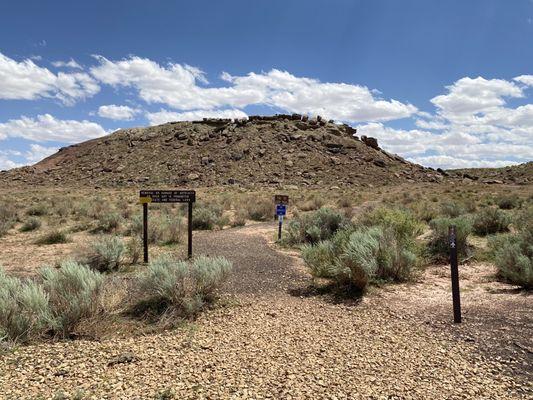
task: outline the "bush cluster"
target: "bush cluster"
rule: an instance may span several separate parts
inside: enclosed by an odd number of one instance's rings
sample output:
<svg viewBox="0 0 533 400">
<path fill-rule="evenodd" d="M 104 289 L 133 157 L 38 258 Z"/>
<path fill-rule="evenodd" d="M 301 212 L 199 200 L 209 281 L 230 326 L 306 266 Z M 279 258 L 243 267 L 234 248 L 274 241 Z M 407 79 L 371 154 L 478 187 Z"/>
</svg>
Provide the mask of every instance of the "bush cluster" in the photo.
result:
<svg viewBox="0 0 533 400">
<path fill-rule="evenodd" d="M 415 239 L 422 229 L 422 225 L 407 211 L 396 209 L 386 209 L 382 208 L 374 211 L 362 219 L 363 226 L 355 227 L 346 227 L 333 234 L 329 239 L 320 241 L 315 244 L 307 244 L 302 247 L 302 255 L 313 276 L 333 279 L 337 284 L 350 287 L 363 292 L 370 283 L 383 280 L 392 281 L 404 281 L 409 279 L 418 261 Z"/>
<path fill-rule="evenodd" d="M 314 212 L 303 214 L 297 217 L 293 220 L 289 222 L 287 233 L 285 236 L 284 242 L 290 245 L 309 243 L 316 243 L 322 240 L 327 240 L 336 232 L 340 229 L 349 225 L 349 221 L 338 211 L 327 208 L 321 208 Z"/>
<path fill-rule="evenodd" d="M 59 269 L 44 268 L 40 273 L 41 283 L 9 276 L 0 268 L 0 340 L 24 342 L 34 338 L 46 335 L 58 335 L 62 337 L 67 337 L 75 331 L 79 323 L 84 319 L 93 317 L 98 311 L 97 299 L 103 280 L 101 275 L 87 267 L 74 262 L 70 261 L 61 264 Z"/>
<path fill-rule="evenodd" d="M 516 232 L 496 235 L 489 238 L 489 247 L 491 251 L 494 263 L 498 269 L 498 274 L 501 279 L 505 281 L 522 287 L 529 290 L 533 289 L 533 206 L 518 214 L 516 220 Z"/>
<path fill-rule="evenodd" d="M 272 199 L 262 197 L 258 198 L 250 198 L 244 206 L 248 218 L 255 221 L 265 221 L 271 219 L 275 214 L 274 206 Z"/>
<path fill-rule="evenodd" d="M 163 256 L 153 260 L 139 276 L 140 297 L 145 305 L 149 305 L 159 311 L 165 311 L 170 310 L 184 316 L 192 316 L 202 309 L 205 303 L 212 300 L 216 289 L 221 285 L 231 270 L 233 264 L 223 257 L 210 257 L 200 256 L 190 262 L 182 261 Z"/>
<path fill-rule="evenodd" d="M 38 218 L 34 217 L 29 217 L 23 224 L 20 228 L 21 233 L 22 232 L 27 232 L 36 230 L 40 228 L 42 224 L 41 225 L 41 221 Z"/>
<path fill-rule="evenodd" d="M 14 225 L 17 219 L 17 214 L 15 208 L 10 205 L 6 203 L 0 203 L 0 237 L 6 234 Z"/>
<path fill-rule="evenodd" d="M 193 229 L 198 230 L 212 230 L 217 226 L 221 227 L 227 222 L 223 215 L 223 209 L 219 206 L 214 204 L 210 204 L 196 203 L 193 209 L 193 218 L 192 223 Z"/>
<path fill-rule="evenodd" d="M 509 226 L 511 222 L 511 217 L 503 211 L 497 208 L 491 207 L 485 207 L 473 216 L 472 224 L 473 232 L 480 236 L 484 236 L 501 232 L 505 232 L 509 230 Z"/>
<path fill-rule="evenodd" d="M 66 243 L 70 242 L 68 237 L 64 232 L 56 230 L 54 230 L 45 234 L 38 238 L 35 242 L 35 244 L 40 245 L 44 245 L 59 244 Z"/>
<path fill-rule="evenodd" d="M 465 217 L 458 217 L 454 218 L 443 217 L 431 220 L 430 225 L 432 232 L 427 248 L 430 258 L 438 262 L 446 261 L 449 257 L 449 245 L 448 241 L 449 233 L 449 227 L 455 224 L 456 230 L 456 235 L 457 253 L 459 258 L 466 258 L 469 254 L 469 248 L 467 240 L 472 231 L 471 221 Z"/>
<path fill-rule="evenodd" d="M 79 262 L 85 264 L 98 271 L 103 272 L 108 272 L 118 270 L 123 262 L 126 248 L 122 239 L 117 236 L 102 236 L 87 246 L 79 257 Z"/>
</svg>

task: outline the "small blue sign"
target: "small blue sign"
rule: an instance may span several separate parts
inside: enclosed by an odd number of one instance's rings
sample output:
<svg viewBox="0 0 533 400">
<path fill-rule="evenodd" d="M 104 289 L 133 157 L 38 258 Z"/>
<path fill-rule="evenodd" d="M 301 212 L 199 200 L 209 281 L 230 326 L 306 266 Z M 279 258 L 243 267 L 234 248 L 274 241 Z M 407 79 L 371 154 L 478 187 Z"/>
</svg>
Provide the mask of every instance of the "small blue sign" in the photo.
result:
<svg viewBox="0 0 533 400">
<path fill-rule="evenodd" d="M 286 212 L 287 206 L 283 204 L 277 204 L 276 207 L 276 215 L 279 216 L 285 216 L 286 214 Z"/>
</svg>

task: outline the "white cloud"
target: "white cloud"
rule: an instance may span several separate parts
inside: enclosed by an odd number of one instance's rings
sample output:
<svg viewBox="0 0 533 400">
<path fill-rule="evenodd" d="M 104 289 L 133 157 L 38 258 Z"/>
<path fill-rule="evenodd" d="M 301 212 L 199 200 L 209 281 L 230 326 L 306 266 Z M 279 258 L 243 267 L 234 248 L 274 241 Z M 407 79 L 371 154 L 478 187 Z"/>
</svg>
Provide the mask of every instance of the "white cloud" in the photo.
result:
<svg viewBox="0 0 533 400">
<path fill-rule="evenodd" d="M 237 119 L 247 118 L 247 114 L 240 110 L 232 109 L 227 110 L 199 110 L 183 112 L 179 113 L 166 110 L 162 110 L 158 112 L 148 113 L 146 115 L 151 125 L 159 125 L 167 122 L 180 121 L 189 121 L 200 120 L 204 118 L 228 118 L 232 119 L 239 118 Z"/>
<path fill-rule="evenodd" d="M 6 170 L 19 167 L 23 165 L 13 161 L 7 157 L 0 154 L 0 170 Z"/>
<path fill-rule="evenodd" d="M 533 75 L 521 75 L 519 76 L 514 78 L 514 80 L 523 84 L 527 86 L 533 86 Z"/>
<path fill-rule="evenodd" d="M 32 143 L 34 144 L 30 144 L 30 149 L 25 153 L 25 157 L 27 162 L 32 164 L 38 162 L 47 157 L 57 152 L 60 149 L 56 147 L 46 147 L 38 144 Z"/>
<path fill-rule="evenodd" d="M 84 120 L 83 121 L 69 120 L 59 120 L 48 114 L 38 115 L 35 119 L 23 116 L 19 119 L 14 120 L 10 120 L 4 123 L 0 123 L 0 137 L 19 137 L 39 142 L 54 141 L 69 143 L 76 143 L 81 141 L 98 137 L 105 135 L 106 131 L 98 124 Z"/>
<path fill-rule="evenodd" d="M 103 83 L 118 87 L 132 87 L 138 90 L 140 98 L 149 103 L 162 103 L 179 110 L 209 110 L 225 107 L 242 108 L 249 105 L 266 105 L 279 108 L 289 112 L 320 114 L 326 117 L 344 121 L 383 121 L 408 117 L 417 111 L 416 107 L 393 100 L 386 100 L 375 98 L 371 90 L 363 86 L 340 83 L 323 83 L 315 79 L 294 76 L 288 72 L 274 69 L 266 73 L 250 73 L 245 76 L 232 76 L 226 72 L 220 77 L 231 85 L 226 87 L 203 87 L 198 83 L 207 83 L 204 74 L 198 69 L 187 65 L 173 64 L 162 66 L 149 59 L 134 57 L 118 61 L 112 61 L 97 55 L 100 65 L 91 68 L 92 75 Z"/>
<path fill-rule="evenodd" d="M 140 112 L 140 110 L 126 106 L 121 106 L 112 104 L 110 105 L 103 105 L 99 107 L 98 111 L 98 115 L 101 117 L 116 120 L 133 120 L 134 116 Z"/>
<path fill-rule="evenodd" d="M 81 72 L 75 73 L 65 73 L 61 72 L 56 75 L 46 68 L 40 67 L 34 63 L 31 59 L 28 59 L 18 62 L 0 53 L 0 99 L 14 99 L 33 100 L 45 97 L 52 98 L 56 98 L 67 104 L 71 105 L 77 100 L 90 97 L 99 92 L 100 88 L 94 79 L 86 73 Z"/>
<path fill-rule="evenodd" d="M 62 61 L 55 61 L 51 63 L 54 67 L 59 68 L 66 68 L 79 69 L 83 69 L 83 67 L 77 62 L 71 58 L 68 62 Z"/>
<path fill-rule="evenodd" d="M 447 87 L 449 93 L 434 97 L 431 101 L 438 109 L 437 113 L 442 117 L 456 123 L 467 123 L 474 122 L 477 114 L 482 113 L 489 113 L 497 110 L 505 104 L 504 97 L 509 97 L 516 98 L 523 97 L 522 89 L 512 82 L 499 79 L 495 79 L 487 80 L 481 77 L 473 79 L 468 77 L 456 81 L 453 85 Z"/>
<path fill-rule="evenodd" d="M 440 156 L 432 156 L 409 158 L 410 161 L 423 165 L 429 165 L 440 166 L 447 169 L 470 168 L 495 168 L 519 164 L 508 160 L 477 160 L 465 159 L 449 156 Z"/>
</svg>

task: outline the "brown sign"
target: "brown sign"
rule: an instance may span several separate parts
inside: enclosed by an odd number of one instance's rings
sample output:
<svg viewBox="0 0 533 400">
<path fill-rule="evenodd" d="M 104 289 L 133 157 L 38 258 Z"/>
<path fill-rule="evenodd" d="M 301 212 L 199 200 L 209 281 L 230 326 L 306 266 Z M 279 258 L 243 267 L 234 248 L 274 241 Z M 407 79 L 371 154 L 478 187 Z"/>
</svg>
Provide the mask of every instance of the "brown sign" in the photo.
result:
<svg viewBox="0 0 533 400">
<path fill-rule="evenodd" d="M 140 203 L 190 203 L 195 202 L 196 193 L 192 190 L 140 190 Z"/>
<path fill-rule="evenodd" d="M 289 196 L 287 195 L 275 195 L 274 198 L 275 203 L 278 204 L 283 204 L 287 205 L 289 202 Z"/>
</svg>

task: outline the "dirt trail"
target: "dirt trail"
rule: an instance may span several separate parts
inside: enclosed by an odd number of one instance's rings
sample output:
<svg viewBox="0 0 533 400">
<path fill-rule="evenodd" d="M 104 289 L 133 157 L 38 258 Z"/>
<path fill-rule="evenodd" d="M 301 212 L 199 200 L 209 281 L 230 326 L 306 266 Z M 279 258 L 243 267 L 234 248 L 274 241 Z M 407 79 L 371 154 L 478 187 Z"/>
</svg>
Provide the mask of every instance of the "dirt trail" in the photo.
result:
<svg viewBox="0 0 533 400">
<path fill-rule="evenodd" d="M 474 343 L 456 336 L 442 305 L 446 290 L 446 275 L 431 272 L 417 283 L 376 289 L 358 303 L 335 303 L 322 296 L 303 295 L 310 278 L 303 273 L 300 260 L 287 252 L 279 252 L 269 243 L 276 230 L 273 224 L 260 224 L 219 232 L 195 233 L 195 252 L 228 256 L 235 264 L 234 276 L 227 285 L 233 304 L 206 312 L 193 324 L 178 330 L 132 338 L 95 341 L 75 341 L 38 344 L 24 347 L 0 357 L 0 399 L 50 398 L 61 389 L 67 395 L 82 390 L 89 399 L 149 399 L 168 389 L 179 399 L 442 399 L 490 399 L 529 398 L 533 393 L 525 381 L 514 379 L 512 369 L 507 365 L 484 355 Z M 126 353 L 133 355 L 125 363 L 109 364 L 113 359 Z M 531 319 L 531 298 L 525 297 L 522 305 L 529 309 L 523 316 Z M 426 314 L 432 306 L 437 310 L 431 317 Z M 439 324 L 426 323 L 423 318 L 434 321 Z"/>
</svg>

